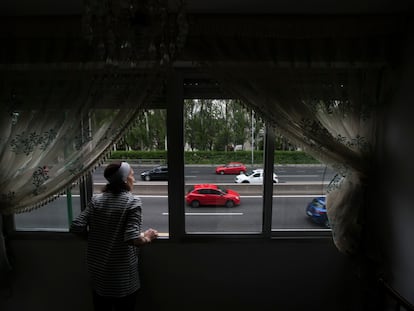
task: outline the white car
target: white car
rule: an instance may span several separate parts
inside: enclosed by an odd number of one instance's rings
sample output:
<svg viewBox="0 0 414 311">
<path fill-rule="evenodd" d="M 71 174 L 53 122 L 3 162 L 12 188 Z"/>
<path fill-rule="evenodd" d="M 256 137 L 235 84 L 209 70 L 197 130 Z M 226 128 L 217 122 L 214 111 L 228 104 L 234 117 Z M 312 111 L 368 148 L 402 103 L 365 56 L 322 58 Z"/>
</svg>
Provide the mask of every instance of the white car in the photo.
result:
<svg viewBox="0 0 414 311">
<path fill-rule="evenodd" d="M 243 183 L 262 184 L 263 182 L 263 176 L 264 170 L 262 169 L 256 169 L 247 174 L 241 174 L 236 176 L 235 178 L 235 182 L 238 183 Z M 277 175 L 273 172 L 273 183 L 278 183 L 278 179 Z"/>
</svg>

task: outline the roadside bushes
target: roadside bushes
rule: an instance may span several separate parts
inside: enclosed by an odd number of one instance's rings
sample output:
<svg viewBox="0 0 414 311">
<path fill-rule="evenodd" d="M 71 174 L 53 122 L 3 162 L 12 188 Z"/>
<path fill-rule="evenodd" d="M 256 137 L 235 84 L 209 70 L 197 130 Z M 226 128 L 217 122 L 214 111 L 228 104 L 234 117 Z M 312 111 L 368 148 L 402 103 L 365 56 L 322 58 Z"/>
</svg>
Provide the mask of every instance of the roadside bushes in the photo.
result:
<svg viewBox="0 0 414 311">
<path fill-rule="evenodd" d="M 234 161 L 246 163 L 244 164 L 252 163 L 252 151 L 186 151 L 185 154 L 185 164 L 223 164 Z M 133 150 L 129 151 L 113 151 L 111 155 L 110 159 L 128 160 L 132 162 L 143 163 L 157 163 L 164 164 L 167 160 L 167 151 L 163 150 L 149 151 L 140 151 Z M 276 151 L 274 161 L 275 164 L 318 164 L 321 163 L 309 155 L 301 151 Z M 254 164 L 263 164 L 263 151 L 258 150 L 253 152 L 253 160 Z"/>
</svg>

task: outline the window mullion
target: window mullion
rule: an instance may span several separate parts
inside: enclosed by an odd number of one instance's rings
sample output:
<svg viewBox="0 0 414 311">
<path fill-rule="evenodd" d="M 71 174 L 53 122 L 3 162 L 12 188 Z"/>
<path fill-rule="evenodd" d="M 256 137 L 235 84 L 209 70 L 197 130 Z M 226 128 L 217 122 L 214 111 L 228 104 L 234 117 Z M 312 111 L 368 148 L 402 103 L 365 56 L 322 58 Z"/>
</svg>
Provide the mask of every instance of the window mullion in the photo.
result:
<svg viewBox="0 0 414 311">
<path fill-rule="evenodd" d="M 175 240 L 181 239 L 185 233 L 184 187 L 184 116 L 183 109 L 184 105 L 183 92 L 183 80 L 181 72 L 171 69 L 167 85 L 167 138 L 168 155 L 167 153 L 169 174 L 168 189 L 169 232 L 170 239 Z"/>
<path fill-rule="evenodd" d="M 264 178 L 263 183 L 264 187 L 263 192 L 263 211 L 262 232 L 264 236 L 269 237 L 271 236 L 272 219 L 273 199 L 273 183 L 274 161 L 274 153 L 275 143 L 274 145 L 275 137 L 273 128 L 266 124 L 265 136 L 264 157 Z"/>
</svg>

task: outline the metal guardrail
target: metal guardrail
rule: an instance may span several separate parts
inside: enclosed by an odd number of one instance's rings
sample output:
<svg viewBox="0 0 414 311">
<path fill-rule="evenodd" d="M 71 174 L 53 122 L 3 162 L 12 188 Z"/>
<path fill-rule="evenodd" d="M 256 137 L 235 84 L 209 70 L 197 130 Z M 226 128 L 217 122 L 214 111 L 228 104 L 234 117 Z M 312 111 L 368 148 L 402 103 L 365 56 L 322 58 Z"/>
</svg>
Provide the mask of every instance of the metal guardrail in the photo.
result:
<svg viewBox="0 0 414 311">
<path fill-rule="evenodd" d="M 322 195 L 326 194 L 327 183 L 296 182 L 298 183 L 279 183 L 273 185 L 273 193 L 277 195 Z M 156 181 L 144 182 L 139 181 L 134 185 L 133 193 L 144 195 L 159 195 L 168 193 L 168 183 Z M 242 195 L 259 195 L 263 194 L 263 189 L 262 185 L 227 183 L 215 183 L 219 186 L 232 189 L 238 192 Z M 94 193 L 100 192 L 105 184 L 101 183 L 94 183 Z M 186 188 L 196 184 L 194 183 L 186 184 Z"/>
<path fill-rule="evenodd" d="M 158 159 L 155 158 L 151 159 L 112 159 L 110 160 L 115 162 L 118 161 L 126 161 L 130 164 L 135 165 L 162 165 L 166 164 L 166 160 L 164 159 Z"/>
</svg>

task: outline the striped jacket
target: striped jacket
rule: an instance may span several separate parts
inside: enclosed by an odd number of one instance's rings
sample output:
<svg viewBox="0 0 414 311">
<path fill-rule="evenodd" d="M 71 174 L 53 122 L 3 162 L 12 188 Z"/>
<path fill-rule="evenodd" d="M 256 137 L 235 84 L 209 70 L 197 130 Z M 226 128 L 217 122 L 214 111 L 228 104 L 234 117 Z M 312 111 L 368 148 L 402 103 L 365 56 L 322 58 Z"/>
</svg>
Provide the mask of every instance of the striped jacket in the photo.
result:
<svg viewBox="0 0 414 311">
<path fill-rule="evenodd" d="M 135 239 L 140 236 L 142 220 L 141 199 L 126 191 L 119 194 L 115 194 L 107 192 L 93 196 L 91 201 L 88 206 L 71 224 L 70 231 L 76 234 L 87 233 L 88 238 L 87 249 L 87 263 L 93 289 L 101 296 L 116 297 L 122 297 L 131 294 L 140 288 L 140 282 L 138 272 L 138 248 L 127 243 L 128 240 Z"/>
</svg>

